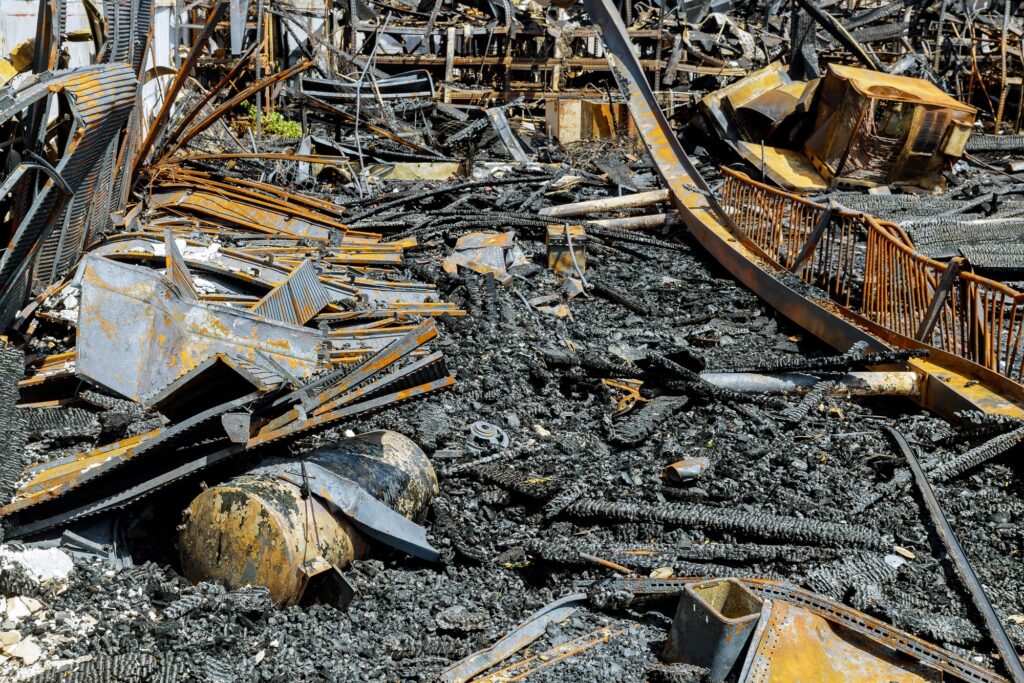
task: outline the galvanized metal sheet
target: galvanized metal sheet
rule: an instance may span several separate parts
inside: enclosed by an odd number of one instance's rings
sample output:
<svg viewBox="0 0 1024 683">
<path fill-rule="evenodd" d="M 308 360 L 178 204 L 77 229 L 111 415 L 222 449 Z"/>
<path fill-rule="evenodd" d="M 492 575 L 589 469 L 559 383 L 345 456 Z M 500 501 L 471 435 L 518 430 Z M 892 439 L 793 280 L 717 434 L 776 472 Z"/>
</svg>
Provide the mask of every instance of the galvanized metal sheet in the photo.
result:
<svg viewBox="0 0 1024 683">
<path fill-rule="evenodd" d="M 296 377 L 307 377 L 322 367 L 319 357 L 323 335 L 317 330 L 266 319 L 243 310 L 220 305 L 187 301 L 179 296 L 165 277 L 149 269 L 90 254 L 84 259 L 77 278 L 82 289 L 77 344 L 77 369 L 79 374 L 124 396 L 143 402 L 197 365 L 219 353 L 258 365 L 262 364 L 261 354 L 266 354 Z"/>
</svg>

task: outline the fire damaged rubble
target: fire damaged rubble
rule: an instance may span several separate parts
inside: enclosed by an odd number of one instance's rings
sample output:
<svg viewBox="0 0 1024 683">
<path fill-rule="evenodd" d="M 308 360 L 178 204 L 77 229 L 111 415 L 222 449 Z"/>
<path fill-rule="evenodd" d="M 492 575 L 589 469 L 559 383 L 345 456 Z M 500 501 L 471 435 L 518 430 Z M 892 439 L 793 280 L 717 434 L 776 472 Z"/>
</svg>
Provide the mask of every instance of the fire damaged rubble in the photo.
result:
<svg viewBox="0 0 1024 683">
<path fill-rule="evenodd" d="M 1019 2 L 731 1 L 382 2 L 12 0 L 1 4 L 0 154 L 4 155 L 0 311 L 0 680 L 25 681 L 694 681 L 1024 681 L 1023 487 L 1017 459 L 1024 440 L 1024 9 Z"/>
</svg>

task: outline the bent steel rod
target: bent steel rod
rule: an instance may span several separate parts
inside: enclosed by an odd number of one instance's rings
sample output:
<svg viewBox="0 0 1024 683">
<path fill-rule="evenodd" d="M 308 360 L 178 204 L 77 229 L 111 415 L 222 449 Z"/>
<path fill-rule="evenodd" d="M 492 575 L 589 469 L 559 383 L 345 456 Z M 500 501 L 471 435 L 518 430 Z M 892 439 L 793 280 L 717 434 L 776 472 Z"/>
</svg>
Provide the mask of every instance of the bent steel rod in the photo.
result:
<svg viewBox="0 0 1024 683">
<path fill-rule="evenodd" d="M 894 428 L 885 426 L 907 460 L 934 527 L 940 538 L 975 606 L 982 615 L 990 637 L 995 645 L 1014 683 L 1024 683 L 1024 668 L 981 584 L 947 520 L 930 484 L 912 448 L 901 433 Z"/>
</svg>

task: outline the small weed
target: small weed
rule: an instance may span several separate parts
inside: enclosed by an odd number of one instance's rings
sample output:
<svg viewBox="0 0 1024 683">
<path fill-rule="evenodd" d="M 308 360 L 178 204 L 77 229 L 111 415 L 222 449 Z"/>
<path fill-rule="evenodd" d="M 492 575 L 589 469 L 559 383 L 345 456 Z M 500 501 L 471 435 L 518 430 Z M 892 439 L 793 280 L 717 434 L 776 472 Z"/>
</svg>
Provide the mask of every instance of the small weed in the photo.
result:
<svg viewBox="0 0 1024 683">
<path fill-rule="evenodd" d="M 262 119 L 262 133 L 272 137 L 296 139 L 302 137 L 302 128 L 300 122 L 287 119 L 278 111 L 263 112 Z M 236 127 L 244 131 L 255 131 L 256 107 L 252 102 L 243 102 L 241 106 L 246 111 L 246 116 L 238 119 L 235 123 Z"/>
</svg>

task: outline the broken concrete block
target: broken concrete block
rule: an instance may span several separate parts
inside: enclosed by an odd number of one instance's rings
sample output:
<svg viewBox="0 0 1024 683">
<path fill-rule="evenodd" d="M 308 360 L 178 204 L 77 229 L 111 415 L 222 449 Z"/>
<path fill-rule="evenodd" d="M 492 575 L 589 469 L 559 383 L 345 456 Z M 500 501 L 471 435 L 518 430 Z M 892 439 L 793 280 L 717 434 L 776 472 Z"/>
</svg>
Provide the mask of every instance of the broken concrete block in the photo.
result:
<svg viewBox="0 0 1024 683">
<path fill-rule="evenodd" d="M 32 598 L 20 596 L 7 598 L 6 603 L 6 617 L 8 621 L 18 622 L 30 616 L 42 608 L 42 603 Z"/>
<path fill-rule="evenodd" d="M 21 660 L 26 665 L 31 665 L 38 661 L 42 655 L 42 650 L 33 640 L 29 639 L 20 640 L 12 645 L 4 648 L 5 653 Z"/>
</svg>

